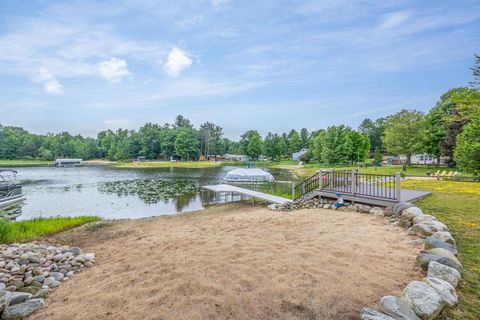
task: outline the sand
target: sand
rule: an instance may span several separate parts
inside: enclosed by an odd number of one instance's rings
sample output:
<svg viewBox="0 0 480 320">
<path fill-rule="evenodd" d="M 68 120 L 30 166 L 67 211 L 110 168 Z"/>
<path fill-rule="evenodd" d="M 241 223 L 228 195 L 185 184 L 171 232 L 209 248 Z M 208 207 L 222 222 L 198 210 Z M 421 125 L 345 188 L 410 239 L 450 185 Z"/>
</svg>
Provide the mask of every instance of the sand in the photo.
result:
<svg viewBox="0 0 480 320">
<path fill-rule="evenodd" d="M 47 300 L 47 307 L 28 319 L 294 319 L 359 319 L 359 312 L 364 306 L 375 307 L 383 295 L 400 295 L 403 287 L 411 280 L 421 278 L 421 272 L 415 265 L 416 248 L 411 244 L 412 238 L 401 228 L 390 225 L 388 221 L 365 214 L 318 209 L 302 210 L 287 213 L 273 212 L 263 207 L 242 204 L 220 206 L 196 213 L 129 221 L 121 221 L 95 228 L 83 227 L 61 233 L 47 240 L 60 244 L 77 245 L 98 255 L 96 265 L 65 282 Z"/>
</svg>

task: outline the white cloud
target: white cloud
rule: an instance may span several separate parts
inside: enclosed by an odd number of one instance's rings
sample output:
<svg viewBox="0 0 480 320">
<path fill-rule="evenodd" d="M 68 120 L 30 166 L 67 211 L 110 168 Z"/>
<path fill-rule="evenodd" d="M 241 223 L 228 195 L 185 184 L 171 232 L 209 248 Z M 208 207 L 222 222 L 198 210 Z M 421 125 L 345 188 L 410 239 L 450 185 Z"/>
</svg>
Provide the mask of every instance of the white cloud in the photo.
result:
<svg viewBox="0 0 480 320">
<path fill-rule="evenodd" d="M 186 68 L 192 65 L 192 59 L 187 56 L 182 50 L 175 46 L 171 50 L 168 55 L 168 59 L 165 65 L 165 72 L 171 77 L 176 77 Z"/>
<path fill-rule="evenodd" d="M 380 29 L 391 29 L 400 26 L 412 16 L 412 12 L 409 10 L 402 10 L 404 11 L 399 11 L 387 14 L 383 16 L 383 18 L 382 22 L 380 26 Z"/>
<path fill-rule="evenodd" d="M 44 83 L 44 88 L 47 93 L 59 95 L 59 94 L 63 94 L 62 87 L 60 83 L 56 80 L 51 80 Z"/>
<path fill-rule="evenodd" d="M 38 73 L 38 74 L 33 80 L 34 82 L 38 82 L 43 83 L 44 88 L 47 93 L 52 94 L 58 95 L 63 94 L 62 86 L 59 82 L 47 68 L 41 68 Z"/>
<path fill-rule="evenodd" d="M 130 71 L 129 71 L 127 66 L 127 62 L 123 59 L 111 58 L 112 59 L 101 62 L 98 66 L 101 77 L 102 77 L 112 83 L 122 82 L 123 77 L 130 75 Z"/>
</svg>

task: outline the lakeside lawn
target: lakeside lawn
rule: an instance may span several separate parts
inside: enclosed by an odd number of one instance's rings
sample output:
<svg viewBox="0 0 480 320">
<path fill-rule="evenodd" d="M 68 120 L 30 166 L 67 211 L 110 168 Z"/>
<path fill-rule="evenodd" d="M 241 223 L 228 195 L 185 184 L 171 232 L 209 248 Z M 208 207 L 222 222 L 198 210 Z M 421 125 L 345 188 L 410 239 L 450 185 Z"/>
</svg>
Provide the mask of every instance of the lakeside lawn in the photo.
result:
<svg viewBox="0 0 480 320">
<path fill-rule="evenodd" d="M 62 231 L 85 224 L 89 222 L 101 220 L 96 216 L 80 216 L 78 217 L 65 217 L 43 218 L 38 218 L 30 220 L 10 222 L 0 219 L 0 243 L 6 243 L 23 242 L 31 240 L 37 237 L 48 235 Z"/>
<path fill-rule="evenodd" d="M 407 180 L 402 182 L 403 188 L 431 191 L 432 195 L 415 202 L 426 214 L 432 214 L 447 225 L 456 240 L 459 252 L 459 257 L 464 267 L 463 281 L 459 285 L 458 291 L 460 298 L 459 307 L 446 309 L 442 315 L 442 319 L 477 319 L 480 314 L 480 200 L 480 183 L 470 182 L 423 180 Z"/>
<path fill-rule="evenodd" d="M 13 167 L 34 166 L 45 166 L 52 165 L 52 161 L 44 160 L 0 160 L 0 167 Z"/>
</svg>

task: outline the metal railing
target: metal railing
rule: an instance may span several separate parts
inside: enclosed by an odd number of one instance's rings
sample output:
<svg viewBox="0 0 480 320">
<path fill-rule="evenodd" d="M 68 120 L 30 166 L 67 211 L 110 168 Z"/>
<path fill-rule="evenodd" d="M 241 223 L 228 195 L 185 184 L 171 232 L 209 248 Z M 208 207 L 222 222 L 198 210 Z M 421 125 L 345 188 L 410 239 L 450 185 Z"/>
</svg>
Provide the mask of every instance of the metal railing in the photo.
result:
<svg viewBox="0 0 480 320">
<path fill-rule="evenodd" d="M 325 171 L 322 170 L 300 183 L 294 186 L 293 191 L 293 199 L 296 200 L 316 189 L 320 191 L 324 191 L 348 195 L 396 201 L 400 201 L 400 174 L 392 175 L 368 174 L 360 173 L 356 170 L 352 171 L 333 171 L 335 170 Z"/>
</svg>

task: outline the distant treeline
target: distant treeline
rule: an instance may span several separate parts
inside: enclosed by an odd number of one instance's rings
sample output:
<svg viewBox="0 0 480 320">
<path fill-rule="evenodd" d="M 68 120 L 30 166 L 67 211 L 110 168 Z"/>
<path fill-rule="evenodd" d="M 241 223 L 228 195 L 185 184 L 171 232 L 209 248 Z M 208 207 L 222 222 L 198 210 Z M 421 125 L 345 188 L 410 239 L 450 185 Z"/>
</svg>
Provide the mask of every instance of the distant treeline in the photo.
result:
<svg viewBox="0 0 480 320">
<path fill-rule="evenodd" d="M 326 165 L 352 164 L 363 162 L 372 157 L 375 163 L 380 162 L 383 154 L 396 155 L 407 155 L 407 162 L 411 155 L 417 153 L 428 153 L 437 158 L 445 157 L 450 165 L 458 164 L 462 169 L 480 175 L 480 56 L 476 55 L 476 63 L 473 69 L 474 78 L 470 88 L 462 87 L 448 90 L 427 114 L 414 110 L 402 110 L 396 114 L 374 120 L 365 119 L 356 130 L 344 125 L 335 126 L 310 132 L 305 128 L 280 134 L 270 132 L 263 138 L 256 129 L 245 132 L 237 142 L 223 137 L 223 128 L 209 121 L 196 128 L 182 115 L 177 116 L 174 123 L 161 125 L 148 122 L 137 131 L 122 129 L 101 131 L 96 139 L 70 134 L 66 132 L 42 135 L 32 134 L 21 128 L 0 125 L 0 159 L 52 159 L 62 157 L 70 157 L 87 159 L 98 158 L 106 158 L 110 160 L 125 160 L 142 156 L 148 159 L 169 159 L 196 160 L 202 155 L 206 158 L 227 154 L 245 154 L 254 159 L 264 155 L 275 161 L 291 157 L 293 153 L 305 148 L 310 150 L 300 158 L 307 163 L 314 158 Z"/>
</svg>

